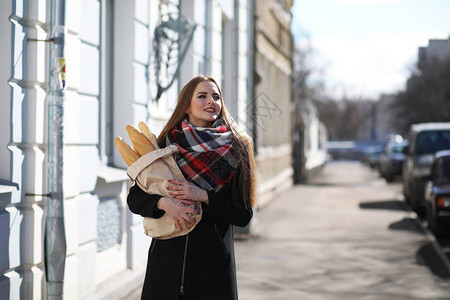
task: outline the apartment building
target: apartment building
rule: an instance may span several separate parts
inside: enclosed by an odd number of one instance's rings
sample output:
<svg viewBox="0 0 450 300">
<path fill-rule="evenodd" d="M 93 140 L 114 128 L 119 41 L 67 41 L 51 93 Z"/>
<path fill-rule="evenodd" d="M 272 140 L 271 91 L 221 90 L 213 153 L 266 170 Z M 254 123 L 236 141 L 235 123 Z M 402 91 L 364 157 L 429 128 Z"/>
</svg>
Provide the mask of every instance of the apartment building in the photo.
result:
<svg viewBox="0 0 450 300">
<path fill-rule="evenodd" d="M 254 77 L 253 81 L 254 93 L 254 100 L 249 109 L 254 117 L 252 125 L 256 144 L 257 158 L 261 179 L 261 204 L 270 199 L 274 195 L 292 184 L 293 171 L 292 162 L 292 138 L 293 134 L 292 113 L 293 109 L 292 82 L 291 78 L 292 74 L 293 41 L 290 29 L 292 1 L 268 0 L 255 1 L 255 10 Z"/>
</svg>

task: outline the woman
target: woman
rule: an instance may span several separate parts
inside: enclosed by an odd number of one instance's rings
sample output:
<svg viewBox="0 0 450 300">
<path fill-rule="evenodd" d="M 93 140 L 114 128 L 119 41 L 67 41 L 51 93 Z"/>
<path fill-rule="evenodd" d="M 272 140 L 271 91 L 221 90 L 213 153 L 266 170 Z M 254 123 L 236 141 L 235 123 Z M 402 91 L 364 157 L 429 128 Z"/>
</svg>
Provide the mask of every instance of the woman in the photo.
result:
<svg viewBox="0 0 450 300">
<path fill-rule="evenodd" d="M 180 150 L 176 157 L 177 163 L 187 181 L 171 181 L 169 188 L 172 198 L 147 194 L 136 185 L 131 187 L 128 197 L 128 204 L 131 211 L 144 217 L 158 218 L 167 213 L 174 221 L 179 229 L 184 224 L 193 224 L 190 213 L 195 213 L 188 205 L 194 201 L 201 201 L 203 212 L 202 219 L 188 235 L 165 240 L 153 239 L 150 247 L 146 274 L 141 299 L 199 299 L 238 299 L 234 251 L 234 238 L 233 225 L 244 227 L 249 223 L 252 217 L 256 193 L 255 162 L 250 138 L 238 132 L 234 122 L 224 105 L 221 91 L 216 81 L 210 76 L 197 76 L 184 86 L 179 96 L 175 110 L 158 138 L 158 144 L 162 147 L 175 143 Z"/>
</svg>

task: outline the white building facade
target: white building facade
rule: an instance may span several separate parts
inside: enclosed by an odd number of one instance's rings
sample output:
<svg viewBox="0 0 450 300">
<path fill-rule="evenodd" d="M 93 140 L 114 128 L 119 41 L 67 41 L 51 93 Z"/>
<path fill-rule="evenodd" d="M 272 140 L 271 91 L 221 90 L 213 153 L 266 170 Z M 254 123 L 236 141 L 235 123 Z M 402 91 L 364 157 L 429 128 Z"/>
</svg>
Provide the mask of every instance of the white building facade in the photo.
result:
<svg viewBox="0 0 450 300">
<path fill-rule="evenodd" d="M 49 137 L 47 98 L 50 59 L 48 35 L 51 21 L 51 4 L 65 4 L 65 47 L 66 71 L 63 110 L 62 184 L 64 191 L 64 232 L 67 248 L 65 253 L 63 293 L 65 299 L 119 299 L 142 284 L 150 238 L 144 235 L 141 217 L 131 214 L 127 208 L 126 197 L 130 182 L 124 170 L 126 166 L 113 144 L 114 137 L 122 136 L 127 140 L 125 126 L 145 119 L 157 135 L 174 109 L 180 88 L 194 76 L 201 74 L 212 74 L 221 84 L 226 105 L 245 130 L 248 122 L 249 77 L 252 72 L 249 68 L 251 33 L 248 29 L 253 15 L 251 1 L 188 0 L 184 1 L 130 0 L 19 0 L 0 2 L 0 96 L 0 162 L 0 299 L 42 299 L 46 297 L 45 254 L 44 244 L 46 215 L 48 198 L 47 149 Z M 177 19 L 193 30 L 192 36 L 167 30 Z M 159 40 L 159 46 L 155 47 L 157 27 L 166 31 L 166 40 Z M 163 92 L 157 100 L 158 84 Z"/>
<path fill-rule="evenodd" d="M 306 182 L 325 166 L 328 156 L 327 151 L 328 133 L 326 127 L 320 120 L 317 108 L 316 108 L 311 100 L 307 99 L 301 99 L 303 100 L 296 103 L 294 134 L 294 166 L 295 170 L 294 181 L 296 183 Z"/>
</svg>

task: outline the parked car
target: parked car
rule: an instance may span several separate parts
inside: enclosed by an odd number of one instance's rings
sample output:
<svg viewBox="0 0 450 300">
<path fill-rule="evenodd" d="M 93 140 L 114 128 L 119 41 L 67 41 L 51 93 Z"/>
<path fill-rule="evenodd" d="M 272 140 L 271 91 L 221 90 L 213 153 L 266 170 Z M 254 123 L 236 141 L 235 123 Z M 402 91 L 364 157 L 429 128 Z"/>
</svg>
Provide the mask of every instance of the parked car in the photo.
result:
<svg viewBox="0 0 450 300">
<path fill-rule="evenodd" d="M 437 236 L 449 235 L 450 231 L 450 150 L 445 150 L 436 153 L 432 164 L 430 181 L 426 185 L 425 191 L 426 211 L 426 216 L 430 230 Z"/>
<path fill-rule="evenodd" d="M 379 158 L 380 154 L 384 151 L 384 148 L 382 144 L 376 144 L 368 146 L 364 149 L 363 163 L 365 163 L 371 167 L 372 168 L 378 168 L 379 164 Z"/>
<path fill-rule="evenodd" d="M 398 176 L 402 174 L 403 163 L 405 159 L 405 155 L 403 152 L 404 147 L 408 145 L 408 141 L 403 139 L 400 137 L 387 142 L 383 153 L 380 154 L 379 159 L 379 171 L 381 176 L 385 178 L 387 182 L 392 182 L 396 176 Z"/>
<path fill-rule="evenodd" d="M 431 164 L 435 153 L 441 150 L 450 149 L 450 123 L 424 123 L 412 125 L 411 127 L 408 139 L 410 144 L 404 148 L 404 153 L 406 154 L 402 172 L 403 184 L 403 192 L 406 200 L 410 207 L 420 215 L 423 215 L 425 211 L 425 202 L 424 195 L 425 185 L 431 173 Z"/>
</svg>

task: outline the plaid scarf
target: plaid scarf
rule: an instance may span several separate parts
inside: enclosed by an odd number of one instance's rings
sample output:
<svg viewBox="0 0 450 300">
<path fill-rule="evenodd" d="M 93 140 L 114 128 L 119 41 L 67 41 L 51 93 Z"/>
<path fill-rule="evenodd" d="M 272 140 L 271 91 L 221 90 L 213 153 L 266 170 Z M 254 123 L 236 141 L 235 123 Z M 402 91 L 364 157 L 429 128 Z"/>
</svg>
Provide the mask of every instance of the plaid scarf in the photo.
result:
<svg viewBox="0 0 450 300">
<path fill-rule="evenodd" d="M 180 169 L 187 180 L 208 191 L 217 191 L 221 189 L 234 174 L 238 163 L 233 146 L 232 133 L 226 126 L 222 120 L 218 119 L 213 123 L 211 128 L 196 127 L 187 120 L 182 121 L 180 125 L 171 130 L 167 137 L 166 141 L 167 145 L 174 144 L 178 147 L 179 151 L 176 158 L 176 161 Z"/>
</svg>

